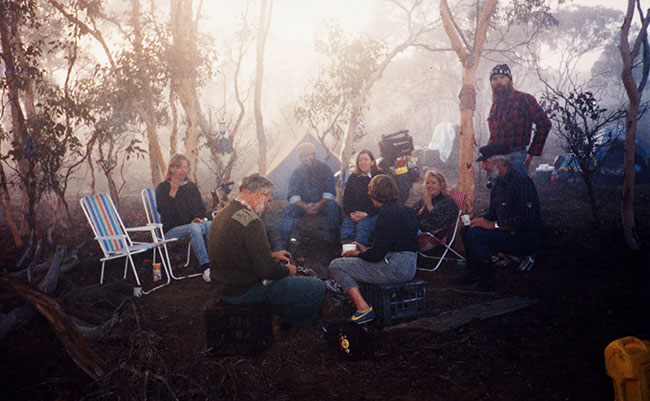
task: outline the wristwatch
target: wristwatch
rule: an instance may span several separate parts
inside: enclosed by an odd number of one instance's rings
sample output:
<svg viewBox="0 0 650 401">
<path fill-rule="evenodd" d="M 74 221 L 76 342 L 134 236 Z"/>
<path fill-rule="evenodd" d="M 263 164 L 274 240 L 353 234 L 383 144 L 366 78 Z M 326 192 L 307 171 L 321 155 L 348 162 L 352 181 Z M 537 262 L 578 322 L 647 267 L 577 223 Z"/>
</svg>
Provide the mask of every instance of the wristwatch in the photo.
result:
<svg viewBox="0 0 650 401">
<path fill-rule="evenodd" d="M 494 229 L 497 230 L 499 229 L 499 226 L 496 220 L 494 223 Z"/>
</svg>

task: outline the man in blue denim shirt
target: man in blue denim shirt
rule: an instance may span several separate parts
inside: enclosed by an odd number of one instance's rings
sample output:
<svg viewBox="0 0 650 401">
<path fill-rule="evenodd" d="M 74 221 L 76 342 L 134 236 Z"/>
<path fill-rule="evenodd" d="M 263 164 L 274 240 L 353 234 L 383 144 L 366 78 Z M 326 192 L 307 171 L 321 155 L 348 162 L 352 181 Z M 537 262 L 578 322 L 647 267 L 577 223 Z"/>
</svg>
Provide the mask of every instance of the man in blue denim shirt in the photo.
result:
<svg viewBox="0 0 650 401">
<path fill-rule="evenodd" d="M 536 188 L 531 178 L 517 169 L 511 168 L 510 147 L 500 144 L 491 144 L 480 148 L 481 156 L 477 159 L 481 164 L 481 168 L 494 183 L 490 195 L 490 205 L 486 214 L 472 219 L 468 229 L 463 229 L 461 233 L 467 256 L 468 266 L 467 274 L 451 281 L 457 284 L 475 284 L 474 290 L 491 292 L 495 291 L 494 269 L 491 259 L 491 254 L 499 252 L 520 256 L 526 256 L 537 252 L 541 246 L 542 217 Z"/>
<path fill-rule="evenodd" d="M 338 243 L 338 229 L 340 221 L 340 211 L 335 199 L 336 192 L 334 175 L 326 164 L 316 159 L 315 155 L 316 147 L 310 143 L 303 143 L 297 147 L 297 152 L 301 161 L 301 165 L 295 169 L 289 181 L 288 196 L 289 203 L 285 208 L 280 224 L 280 249 L 287 249 L 292 229 L 297 217 L 320 214 L 326 216 L 329 232 L 329 239 L 332 244 Z"/>
</svg>

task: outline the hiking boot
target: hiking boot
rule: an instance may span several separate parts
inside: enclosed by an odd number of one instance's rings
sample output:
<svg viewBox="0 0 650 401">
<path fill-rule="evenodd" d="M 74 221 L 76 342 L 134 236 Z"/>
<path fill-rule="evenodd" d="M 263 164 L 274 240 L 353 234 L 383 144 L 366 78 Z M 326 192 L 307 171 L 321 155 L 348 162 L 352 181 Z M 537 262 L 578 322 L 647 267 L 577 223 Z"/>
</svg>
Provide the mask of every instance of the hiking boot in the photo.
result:
<svg viewBox="0 0 650 401">
<path fill-rule="evenodd" d="M 368 311 L 364 312 L 355 312 L 348 320 L 357 324 L 364 324 L 374 320 L 375 316 L 375 314 L 373 308 L 374 307 L 370 307 Z"/>
</svg>

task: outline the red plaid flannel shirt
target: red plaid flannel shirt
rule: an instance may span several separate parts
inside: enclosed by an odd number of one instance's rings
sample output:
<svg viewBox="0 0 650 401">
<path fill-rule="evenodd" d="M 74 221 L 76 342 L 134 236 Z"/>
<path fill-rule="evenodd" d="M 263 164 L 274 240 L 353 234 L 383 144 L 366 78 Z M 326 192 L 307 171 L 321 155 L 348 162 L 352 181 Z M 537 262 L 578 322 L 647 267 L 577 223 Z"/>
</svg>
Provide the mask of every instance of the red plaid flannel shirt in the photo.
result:
<svg viewBox="0 0 650 401">
<path fill-rule="evenodd" d="M 535 123 L 536 129 L 528 151 L 532 155 L 541 156 L 546 139 L 551 127 L 551 123 L 545 112 L 532 95 L 522 92 L 513 89 L 505 102 L 497 107 L 496 103 L 492 103 L 488 119 L 490 134 L 489 144 L 495 143 L 508 145 L 514 150 L 528 146 L 531 136 L 532 124 Z"/>
</svg>

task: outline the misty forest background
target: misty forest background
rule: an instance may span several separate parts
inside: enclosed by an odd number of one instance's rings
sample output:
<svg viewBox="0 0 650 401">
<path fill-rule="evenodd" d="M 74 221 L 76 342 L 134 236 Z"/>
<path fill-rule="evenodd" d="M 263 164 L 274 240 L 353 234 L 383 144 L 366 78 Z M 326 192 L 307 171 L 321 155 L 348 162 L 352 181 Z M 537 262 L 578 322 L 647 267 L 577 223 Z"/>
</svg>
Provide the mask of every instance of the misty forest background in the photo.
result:
<svg viewBox="0 0 650 401">
<path fill-rule="evenodd" d="M 377 154 L 380 135 L 408 129 L 418 146 L 427 146 L 437 125 L 448 121 L 460 127 L 460 159 L 447 161 L 459 168 L 459 186 L 469 194 L 467 208 L 473 208 L 474 150 L 488 141 L 487 115 L 492 101 L 488 75 L 495 63 L 509 63 L 516 88 L 534 94 L 553 116 L 554 125 L 542 157 L 534 163 L 552 163 L 556 155 L 565 153 L 572 134 L 588 147 L 598 129 L 618 123 L 630 138 L 649 139 L 642 95 L 648 73 L 647 18 L 640 1 L 629 0 L 628 13 L 600 6 L 573 5 L 571 1 L 365 0 L 373 11 L 354 27 L 333 19 L 322 20 L 313 38 L 281 36 L 283 25 L 290 21 L 276 19 L 275 8 L 290 6 L 294 1 L 274 0 L 204 2 L 200 1 L 0 0 L 0 33 L 2 56 L 0 63 L 0 192 L 3 208 L 2 224 L 9 226 L 16 246 L 43 236 L 56 243 L 57 233 L 71 228 L 71 215 L 84 195 L 108 192 L 119 207 L 120 197 L 139 196 L 140 189 L 157 185 L 163 178 L 171 154 L 184 153 L 190 160 L 194 179 L 205 196 L 219 185 L 254 171 L 265 173 L 276 156 L 309 131 L 348 166 L 355 152 L 366 147 Z M 634 178 L 622 187 L 622 221 L 629 226 L 628 245 L 634 247 L 634 213 L 623 205 L 634 197 Z"/>
</svg>

